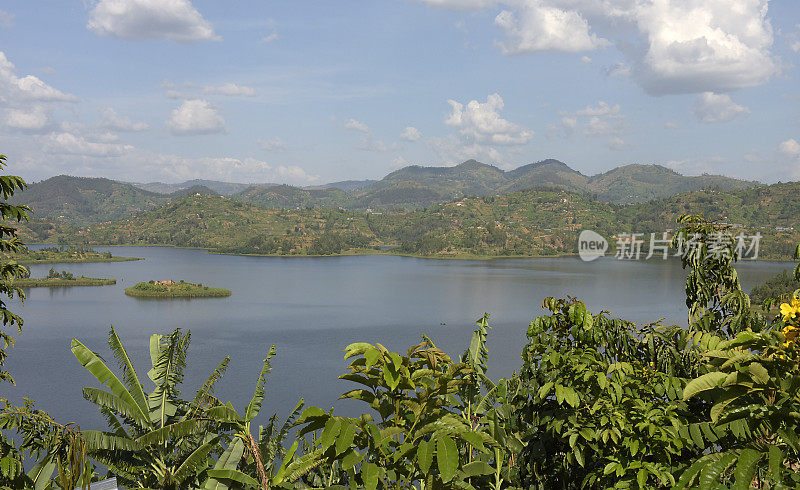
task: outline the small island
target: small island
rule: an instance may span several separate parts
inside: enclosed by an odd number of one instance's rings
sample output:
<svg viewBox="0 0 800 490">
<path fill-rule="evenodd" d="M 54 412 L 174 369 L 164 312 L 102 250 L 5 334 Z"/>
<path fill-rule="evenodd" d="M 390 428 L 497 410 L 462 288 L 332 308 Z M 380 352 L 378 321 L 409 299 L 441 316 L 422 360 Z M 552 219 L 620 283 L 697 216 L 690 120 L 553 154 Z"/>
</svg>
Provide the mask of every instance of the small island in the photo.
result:
<svg viewBox="0 0 800 490">
<path fill-rule="evenodd" d="M 43 287 L 55 288 L 60 287 L 85 286 L 100 286 L 116 284 L 116 279 L 93 278 L 82 276 L 75 277 L 72 273 L 66 271 L 58 272 L 51 268 L 46 278 L 21 278 L 13 280 L 11 284 L 14 287 L 26 288 Z"/>
<path fill-rule="evenodd" d="M 103 252 L 97 251 L 91 248 L 76 247 L 53 247 L 44 247 L 37 250 L 27 250 L 22 252 L 11 254 L 0 254 L 0 259 L 5 260 L 14 260 L 21 264 L 65 263 L 119 262 L 130 261 L 143 260 L 143 258 L 114 256 L 109 252 Z"/>
<path fill-rule="evenodd" d="M 229 296 L 233 293 L 228 289 L 204 286 L 201 282 L 197 284 L 186 282 L 182 280 L 177 282 L 172 280 L 160 281 L 151 281 L 147 282 L 141 282 L 131 287 L 125 289 L 125 294 L 129 296 L 144 298 L 186 298 L 209 297 L 225 297 Z"/>
</svg>

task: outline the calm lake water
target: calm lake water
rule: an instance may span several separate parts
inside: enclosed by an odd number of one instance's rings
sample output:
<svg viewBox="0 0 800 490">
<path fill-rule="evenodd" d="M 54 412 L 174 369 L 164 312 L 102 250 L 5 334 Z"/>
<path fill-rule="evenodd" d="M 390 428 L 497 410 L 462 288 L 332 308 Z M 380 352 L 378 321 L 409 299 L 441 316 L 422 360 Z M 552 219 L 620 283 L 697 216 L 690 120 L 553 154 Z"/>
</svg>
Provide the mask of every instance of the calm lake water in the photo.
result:
<svg viewBox="0 0 800 490">
<path fill-rule="evenodd" d="M 666 323 L 686 324 L 683 294 L 685 275 L 678 261 L 620 261 L 607 257 L 587 264 L 576 258 L 473 261 L 430 260 L 390 256 L 358 256 L 319 258 L 288 258 L 211 255 L 204 251 L 154 247 L 108 247 L 115 255 L 145 257 L 145 261 L 85 264 L 57 264 L 52 267 L 91 277 L 117 278 L 116 286 L 30 290 L 24 305 L 13 304 L 13 310 L 24 317 L 24 329 L 10 353 L 6 366 L 16 379 L 18 386 L 0 385 L 0 395 L 17 401 L 25 394 L 62 421 L 76 421 L 85 429 L 106 427 L 95 407 L 81 397 L 81 386 L 96 385 L 93 378 L 81 368 L 69 350 L 70 339 L 77 338 L 113 364 L 114 360 L 106 342 L 110 324 L 116 327 L 148 392 L 151 386 L 145 374 L 149 368 L 148 338 L 152 332 L 169 333 L 176 327 L 191 329 L 192 340 L 183 396 L 191 397 L 208 374 L 228 354 L 232 359 L 226 376 L 217 386 L 217 395 L 241 408 L 249 401 L 260 365 L 269 346 L 276 343 L 278 352 L 268 384 L 263 416 L 277 411 L 283 418 L 302 395 L 308 403 L 327 408 L 334 405 L 347 412 L 358 406 L 335 401 L 338 395 L 352 388 L 350 383 L 335 379 L 344 372 L 343 347 L 355 341 L 379 342 L 402 353 L 425 333 L 454 357 L 464 351 L 476 320 L 486 312 L 491 313 L 490 352 L 490 375 L 495 378 L 510 374 L 518 365 L 528 323 L 540 312 L 543 297 L 572 295 L 583 299 L 594 313 L 605 307 L 615 316 L 646 324 L 664 317 Z M 179 279 L 232 289 L 232 297 L 183 300 L 144 300 L 124 296 L 123 289 L 148 279 Z M 746 290 L 782 270 L 794 267 L 792 263 L 748 262 L 737 267 Z M 32 266 L 32 277 L 44 277 L 51 265 Z"/>
</svg>

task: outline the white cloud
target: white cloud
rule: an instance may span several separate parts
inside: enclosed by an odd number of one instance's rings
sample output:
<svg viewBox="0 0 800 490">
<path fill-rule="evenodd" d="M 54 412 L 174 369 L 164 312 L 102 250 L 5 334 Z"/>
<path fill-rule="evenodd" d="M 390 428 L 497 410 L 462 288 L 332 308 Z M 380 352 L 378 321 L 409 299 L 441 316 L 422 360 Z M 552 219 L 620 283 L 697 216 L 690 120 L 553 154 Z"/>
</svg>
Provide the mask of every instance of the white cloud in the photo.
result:
<svg viewBox="0 0 800 490">
<path fill-rule="evenodd" d="M 360 141 L 358 145 L 356 145 L 356 149 L 364 151 L 369 151 L 382 152 L 398 149 L 397 145 L 392 145 L 392 148 L 388 147 L 385 143 L 379 140 L 375 140 L 370 134 L 366 134 L 362 136 Z"/>
<path fill-rule="evenodd" d="M 181 42 L 220 40 L 220 37 L 215 35 L 212 25 L 196 10 L 189 0 L 99 0 L 91 10 L 87 28 L 98 35 L 131 39 L 164 39 Z"/>
<path fill-rule="evenodd" d="M 6 11 L 0 10 L 0 27 L 9 28 L 13 26 L 13 22 L 15 15 Z"/>
<path fill-rule="evenodd" d="M 100 124 L 100 127 L 114 131 L 133 132 L 138 132 L 146 130 L 149 128 L 149 124 L 142 122 L 133 122 L 129 116 L 119 116 L 113 108 L 108 107 L 101 109 L 102 120 Z"/>
<path fill-rule="evenodd" d="M 170 127 L 173 133 L 177 135 L 190 135 L 219 133 L 225 131 L 225 120 L 221 114 L 208 101 L 199 99 L 185 100 L 180 107 L 172 111 L 171 115 L 166 124 Z"/>
<path fill-rule="evenodd" d="M 767 16 L 768 0 L 503 0 L 504 9 L 495 17 L 495 23 L 506 35 L 506 39 L 498 43 L 505 53 L 510 55 L 550 50 L 575 52 L 595 49 L 614 42 L 630 63 L 609 68 L 609 76 L 631 75 L 650 94 L 720 92 L 763 84 L 780 71 L 782 62 L 771 52 L 774 40 L 772 26 Z M 443 8 L 490 8 L 496 2 L 475 0 L 463 3 L 458 0 L 440 0 L 425 2 Z M 790 47 L 795 50 L 794 39 L 789 39 Z M 800 42 L 796 42 L 796 49 L 800 50 Z"/>
<path fill-rule="evenodd" d="M 631 75 L 631 67 L 625 63 L 619 62 L 606 68 L 606 75 L 610 77 L 625 77 Z"/>
<path fill-rule="evenodd" d="M 773 43 L 773 31 L 767 16 L 768 0 L 703 0 L 688 2 L 643 2 L 637 5 L 634 15 L 638 28 L 647 39 L 647 45 L 637 67 L 637 77 L 644 88 L 651 93 L 687 93 L 709 91 L 715 92 L 760 85 L 777 73 L 779 66 L 770 51 Z"/>
<path fill-rule="evenodd" d="M 668 121 L 664 123 L 664 128 L 667 129 L 673 130 L 678 129 L 680 128 L 680 124 L 678 122 L 674 121 Z"/>
<path fill-rule="evenodd" d="M 576 111 L 575 115 L 576 114 L 582 116 L 615 116 L 619 115 L 621 110 L 621 106 L 617 104 L 613 106 L 611 106 L 607 103 L 603 101 L 599 101 L 596 107 L 588 106 L 584 109 Z"/>
<path fill-rule="evenodd" d="M 593 50 L 610 44 L 608 40 L 600 38 L 590 31 L 589 22 L 577 10 L 565 10 L 538 0 L 530 0 L 520 3 L 516 10 L 503 10 L 495 17 L 495 24 L 506 33 L 507 40 L 498 43 L 505 54 L 516 54 L 543 51 L 557 51 L 576 52 Z"/>
<path fill-rule="evenodd" d="M 781 142 L 779 146 L 779 150 L 786 155 L 792 157 L 800 157 L 800 144 L 794 138 Z"/>
<path fill-rule="evenodd" d="M 44 148 L 45 152 L 54 154 L 75 155 L 91 157 L 118 157 L 132 150 L 133 146 L 125 145 L 95 142 L 91 142 L 82 137 L 69 133 L 51 133 L 46 140 Z"/>
<path fill-rule="evenodd" d="M 357 120 L 351 117 L 344 125 L 345 129 L 359 131 L 359 132 L 368 133 L 370 128 L 364 123 Z"/>
<path fill-rule="evenodd" d="M 572 112 L 563 111 L 559 112 L 561 119 L 559 125 L 553 125 L 548 129 L 555 130 L 561 129 L 567 137 L 572 134 L 581 127 L 584 135 L 591 136 L 619 136 L 625 131 L 626 117 L 623 113 L 619 104 L 610 105 L 604 101 L 600 101 L 594 106 L 589 105 L 582 109 Z M 610 145 L 618 149 L 622 146 L 612 138 Z"/>
<path fill-rule="evenodd" d="M 444 122 L 450 126 L 456 128 L 462 136 L 473 142 L 494 145 L 520 145 L 528 143 L 533 137 L 534 132 L 500 117 L 499 111 L 505 106 L 502 97 L 496 93 L 488 96 L 485 104 L 474 99 L 465 105 L 453 100 L 447 100 L 452 110 Z"/>
<path fill-rule="evenodd" d="M 255 89 L 251 87 L 243 86 L 232 83 L 227 83 L 219 86 L 207 86 L 202 90 L 207 94 L 212 94 L 234 96 L 244 96 L 251 97 L 256 95 Z"/>
<path fill-rule="evenodd" d="M 588 64 L 592 62 L 592 58 L 584 55 L 584 56 L 581 57 L 581 61 L 584 63 Z"/>
<path fill-rule="evenodd" d="M 399 156 L 395 158 L 389 163 L 389 167 L 392 169 L 398 169 L 411 165 L 410 162 L 401 156 Z"/>
<path fill-rule="evenodd" d="M 262 150 L 269 151 L 284 151 L 288 149 L 287 145 L 282 139 L 278 137 L 274 137 L 266 140 L 260 139 L 256 140 L 259 146 Z"/>
<path fill-rule="evenodd" d="M 6 110 L 3 122 L 9 128 L 27 131 L 38 131 L 46 128 L 49 124 L 49 117 L 47 112 L 42 105 L 34 105 L 29 110 L 17 109 L 10 109 Z"/>
<path fill-rule="evenodd" d="M 15 66 L 7 58 L 4 52 L 0 51 L 0 90 L 2 90 L 2 94 L 10 98 L 18 99 L 20 98 L 28 100 L 44 102 L 75 102 L 79 99 L 73 95 L 66 94 L 52 87 L 33 75 L 28 75 L 21 78 L 17 76 Z"/>
<path fill-rule="evenodd" d="M 455 165 L 469 159 L 474 159 L 488 163 L 500 163 L 504 158 L 502 154 L 496 149 L 490 146 L 482 145 L 475 143 L 469 144 L 452 135 L 443 138 L 437 137 L 429 138 L 426 142 L 429 148 L 437 154 L 439 161 L 446 165 Z"/>
<path fill-rule="evenodd" d="M 278 31 L 274 31 L 269 34 L 261 38 L 260 41 L 262 43 L 270 43 L 278 39 L 279 39 L 279 34 L 276 32 Z"/>
<path fill-rule="evenodd" d="M 407 126 L 399 136 L 401 140 L 412 142 L 419 140 L 422 136 L 422 133 L 416 128 L 412 126 Z"/>
<path fill-rule="evenodd" d="M 289 181 L 309 183 L 319 181 L 320 177 L 317 175 L 309 174 L 301 167 L 294 165 L 290 165 L 286 166 L 279 166 L 275 168 L 275 173 L 283 179 L 288 179 Z"/>
<path fill-rule="evenodd" d="M 733 102 L 728 94 L 717 94 L 710 92 L 705 92 L 697 96 L 693 112 L 699 121 L 706 123 L 728 122 L 740 115 L 750 113 L 749 109 Z"/>
<path fill-rule="evenodd" d="M 633 148 L 633 145 L 625 141 L 619 137 L 612 137 L 607 143 L 608 148 L 612 150 L 618 151 L 622 151 L 627 150 Z"/>
</svg>

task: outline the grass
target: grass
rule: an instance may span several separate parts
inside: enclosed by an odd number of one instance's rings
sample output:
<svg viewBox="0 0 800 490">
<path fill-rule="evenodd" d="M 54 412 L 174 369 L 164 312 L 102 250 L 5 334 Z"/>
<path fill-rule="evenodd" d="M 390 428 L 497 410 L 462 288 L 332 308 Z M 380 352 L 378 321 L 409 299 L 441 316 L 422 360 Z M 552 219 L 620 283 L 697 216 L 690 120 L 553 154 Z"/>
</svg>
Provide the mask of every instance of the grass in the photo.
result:
<svg viewBox="0 0 800 490">
<path fill-rule="evenodd" d="M 154 298 L 158 299 L 212 297 L 226 297 L 232 294 L 230 290 L 222 288 L 204 286 L 201 284 L 195 284 L 182 281 L 178 282 L 167 283 L 157 282 L 142 282 L 125 289 L 125 294 L 129 296 L 141 298 Z"/>
<path fill-rule="evenodd" d="M 116 284 L 116 279 L 93 278 L 81 276 L 73 279 L 53 278 L 26 278 L 16 279 L 11 283 L 15 287 L 27 288 L 42 287 L 56 288 L 59 287 L 88 286 L 100 286 Z"/>
</svg>

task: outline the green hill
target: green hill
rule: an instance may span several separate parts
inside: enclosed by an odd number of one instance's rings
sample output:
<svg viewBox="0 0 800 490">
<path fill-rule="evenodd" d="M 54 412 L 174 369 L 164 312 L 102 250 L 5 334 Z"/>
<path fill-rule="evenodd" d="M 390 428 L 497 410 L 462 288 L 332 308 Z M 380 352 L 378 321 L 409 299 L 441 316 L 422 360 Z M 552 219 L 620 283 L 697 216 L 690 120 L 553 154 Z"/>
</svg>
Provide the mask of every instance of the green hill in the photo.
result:
<svg viewBox="0 0 800 490">
<path fill-rule="evenodd" d="M 169 201 L 169 197 L 143 190 L 131 185 L 103 178 L 76 177 L 61 175 L 46 180 L 30 184 L 28 188 L 14 196 L 14 201 L 25 204 L 32 208 L 34 218 L 56 220 L 64 220 L 80 225 L 97 222 L 119 220 L 140 212 L 160 206 Z"/>
<path fill-rule="evenodd" d="M 604 173 L 593 176 L 587 180 L 586 190 L 595 194 L 603 201 L 618 203 L 626 203 L 643 202 L 691 191 L 706 189 L 729 190 L 747 188 L 757 186 L 757 182 L 744 181 L 717 175 L 684 176 L 668 168 L 657 165 L 649 165 L 633 164 L 616 168 Z"/>
<path fill-rule="evenodd" d="M 730 224 L 735 232 L 763 234 L 761 258 L 790 258 L 794 246 L 800 239 L 800 223 L 795 212 L 800 204 L 800 182 L 731 191 L 695 191 L 645 203 L 622 205 L 606 203 L 589 194 L 575 193 L 556 187 L 530 189 L 501 195 L 465 198 L 411 211 L 360 212 L 334 208 L 277 209 L 251 205 L 220 196 L 194 194 L 127 220 L 92 225 L 79 230 L 61 227 L 49 230 L 48 240 L 83 245 L 112 244 L 160 244 L 204 248 L 224 252 L 294 255 L 323 255 L 333 253 L 375 253 L 376 248 L 395 246 L 397 252 L 425 255 L 448 256 L 548 255 L 574 252 L 578 233 L 585 228 L 597 231 L 614 243 L 613 237 L 621 233 L 660 233 L 675 227 L 675 219 L 682 214 L 702 214 L 717 221 Z"/>
<path fill-rule="evenodd" d="M 250 187 L 243 191 L 230 196 L 231 199 L 259 206 L 273 208 L 290 209 L 312 207 L 353 207 L 355 202 L 354 198 L 343 190 L 335 188 L 302 188 L 285 185 L 276 185 L 264 187 Z"/>
</svg>

